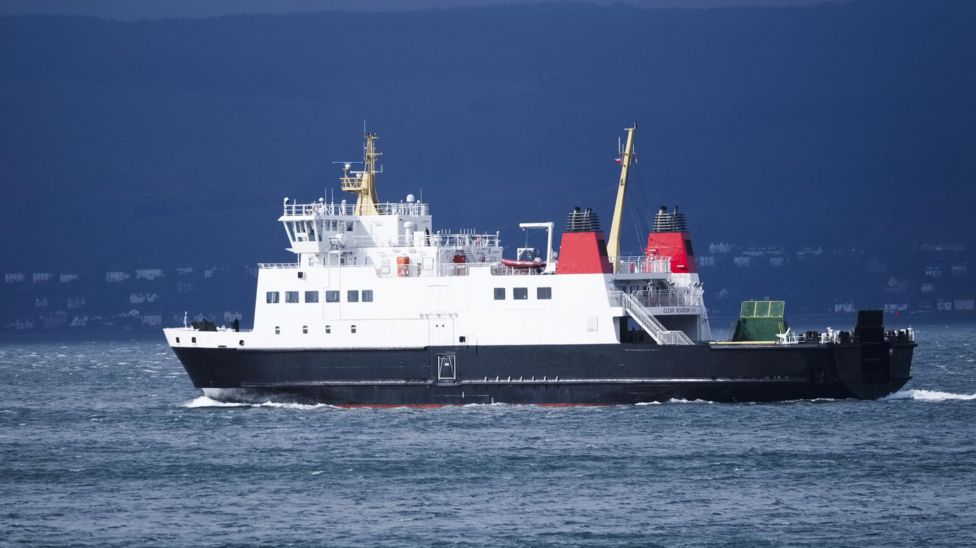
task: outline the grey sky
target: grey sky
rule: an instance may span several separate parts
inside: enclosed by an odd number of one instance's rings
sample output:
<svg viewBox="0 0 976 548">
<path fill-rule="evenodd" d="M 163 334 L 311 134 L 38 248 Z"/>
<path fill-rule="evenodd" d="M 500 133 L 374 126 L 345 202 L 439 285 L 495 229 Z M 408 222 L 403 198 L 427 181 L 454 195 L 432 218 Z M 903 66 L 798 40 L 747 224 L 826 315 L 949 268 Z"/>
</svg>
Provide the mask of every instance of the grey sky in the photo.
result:
<svg viewBox="0 0 976 548">
<path fill-rule="evenodd" d="M 526 3 L 541 3 L 548 0 L 281 0 L 274 1 L 264 0 L 0 0 L 0 15 L 39 14 L 71 14 L 123 19 L 178 17 L 204 17 L 243 13 L 290 13 L 330 10 L 373 11 L 406 11 L 418 9 L 499 5 Z M 623 3 L 645 8 L 706 8 L 744 6 L 768 6 L 789 7 L 816 4 L 831 1 L 838 3 L 850 0 L 588 0 L 584 3 L 602 4 Z"/>
</svg>

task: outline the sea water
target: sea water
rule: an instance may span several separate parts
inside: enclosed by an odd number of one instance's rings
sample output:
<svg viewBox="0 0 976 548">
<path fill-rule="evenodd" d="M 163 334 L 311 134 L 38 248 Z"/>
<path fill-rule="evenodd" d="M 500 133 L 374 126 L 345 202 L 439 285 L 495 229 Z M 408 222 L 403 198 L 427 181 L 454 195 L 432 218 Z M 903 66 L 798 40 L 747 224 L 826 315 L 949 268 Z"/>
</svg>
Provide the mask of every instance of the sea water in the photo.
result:
<svg viewBox="0 0 976 548">
<path fill-rule="evenodd" d="M 171 351 L 159 339 L 86 342 L 7 342 L 0 345 L 0 544 L 143 545 L 407 546 L 412 545 L 810 545 L 909 546 L 929 544 L 976 545 L 976 330 L 971 326 L 921 326 L 912 382 L 903 390 L 881 401 L 802 401 L 773 404 L 725 404 L 679 401 L 651 405 L 566 408 L 488 405 L 433 409 L 350 409 L 282 403 L 246 405 L 218 403 L 194 389 Z"/>
</svg>

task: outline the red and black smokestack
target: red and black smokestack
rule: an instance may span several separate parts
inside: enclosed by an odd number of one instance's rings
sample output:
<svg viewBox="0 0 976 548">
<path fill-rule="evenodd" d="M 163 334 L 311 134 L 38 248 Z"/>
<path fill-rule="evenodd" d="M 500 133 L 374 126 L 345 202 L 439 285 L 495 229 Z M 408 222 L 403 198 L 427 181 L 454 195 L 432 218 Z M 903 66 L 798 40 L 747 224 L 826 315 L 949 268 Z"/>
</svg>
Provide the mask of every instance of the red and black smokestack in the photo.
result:
<svg viewBox="0 0 976 548">
<path fill-rule="evenodd" d="M 605 236 L 600 227 L 597 214 L 589 208 L 582 210 L 578 206 L 569 215 L 566 228 L 562 236 L 556 274 L 582 274 L 601 273 L 606 274 L 612 272 L 608 256 Z"/>
<path fill-rule="evenodd" d="M 655 217 L 653 226 L 648 238 L 645 254 L 671 258 L 671 272 L 676 273 L 693 273 L 697 272 L 691 239 L 691 235 L 684 216 L 677 207 L 669 213 L 666 206 L 662 206 Z"/>
</svg>

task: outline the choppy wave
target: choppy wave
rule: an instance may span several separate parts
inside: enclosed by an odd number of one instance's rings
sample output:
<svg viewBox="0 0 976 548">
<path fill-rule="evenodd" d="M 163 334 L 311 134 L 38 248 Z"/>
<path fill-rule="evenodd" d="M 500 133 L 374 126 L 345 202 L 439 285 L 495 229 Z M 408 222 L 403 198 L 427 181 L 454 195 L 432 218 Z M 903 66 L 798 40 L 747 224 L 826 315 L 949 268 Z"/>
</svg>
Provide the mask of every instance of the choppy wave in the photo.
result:
<svg viewBox="0 0 976 548">
<path fill-rule="evenodd" d="M 189 402 L 183 404 L 183 407 L 190 408 L 223 407 L 245 407 L 251 404 L 235 402 L 224 402 L 215 400 L 205 395 L 204 396 L 200 396 Z"/>
<path fill-rule="evenodd" d="M 901 390 L 890 395 L 885 398 L 891 400 L 909 399 L 919 401 L 933 402 L 954 401 L 971 401 L 976 400 L 976 394 L 962 394 L 940 391 L 920 389 L 908 389 Z"/>
<path fill-rule="evenodd" d="M 198 397 L 191 401 L 184 404 L 183 407 L 188 408 L 208 408 L 245 407 L 256 408 L 260 407 L 290 409 L 306 410 L 335 407 L 325 404 L 306 404 L 283 402 L 276 402 L 270 401 L 249 403 L 241 402 L 228 402 L 216 400 L 206 395 Z"/>
<path fill-rule="evenodd" d="M 641 402 L 634 404 L 637 406 L 660 405 L 664 403 L 673 404 L 712 404 L 717 403 L 712 401 L 699 399 L 690 400 L 679 398 L 672 398 L 664 402 L 655 401 L 649 402 Z"/>
<path fill-rule="evenodd" d="M 672 398 L 666 403 L 681 404 L 713 404 L 717 402 L 712 401 L 699 399 L 689 400 L 681 398 Z"/>
</svg>

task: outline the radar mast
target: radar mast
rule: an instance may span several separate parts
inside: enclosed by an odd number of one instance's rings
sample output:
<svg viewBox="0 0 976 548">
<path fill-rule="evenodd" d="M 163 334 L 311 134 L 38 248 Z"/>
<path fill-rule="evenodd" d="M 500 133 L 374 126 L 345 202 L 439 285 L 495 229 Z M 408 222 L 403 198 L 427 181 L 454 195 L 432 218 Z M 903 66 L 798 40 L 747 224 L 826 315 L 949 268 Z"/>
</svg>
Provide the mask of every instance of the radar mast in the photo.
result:
<svg viewBox="0 0 976 548">
<path fill-rule="evenodd" d="M 378 134 L 366 132 L 364 136 L 364 152 L 363 161 L 364 167 L 362 171 L 350 171 L 350 163 L 345 164 L 343 174 L 340 179 L 343 191 L 351 192 L 358 194 L 355 210 L 355 215 L 378 215 L 377 205 L 379 201 L 376 190 L 376 176 L 382 172 L 382 167 L 377 169 L 377 161 L 382 154 L 376 150 L 375 142 L 378 138 Z"/>
</svg>

